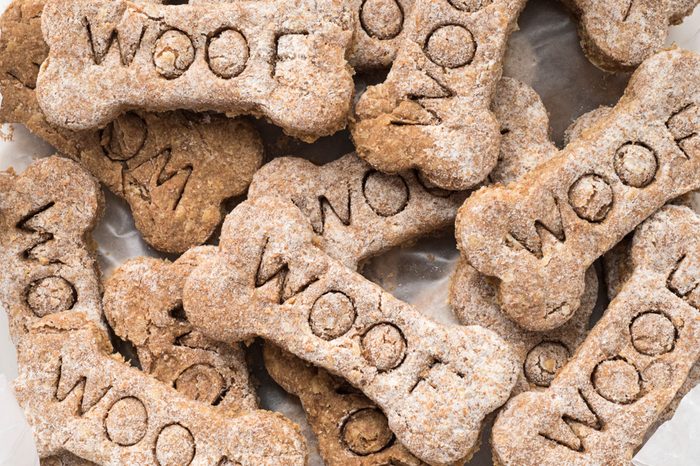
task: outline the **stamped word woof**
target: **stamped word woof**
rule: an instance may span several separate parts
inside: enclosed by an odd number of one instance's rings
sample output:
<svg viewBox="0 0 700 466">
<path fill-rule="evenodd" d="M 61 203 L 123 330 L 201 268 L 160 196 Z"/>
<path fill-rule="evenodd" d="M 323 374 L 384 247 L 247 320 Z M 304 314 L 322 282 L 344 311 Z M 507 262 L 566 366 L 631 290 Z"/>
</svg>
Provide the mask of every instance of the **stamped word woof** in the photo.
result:
<svg viewBox="0 0 700 466">
<path fill-rule="evenodd" d="M 470 455 L 476 445 L 484 417 L 506 401 L 516 381 L 518 368 L 508 345 L 494 333 L 480 327 L 445 327 L 425 318 L 408 305 L 399 301 L 360 275 L 332 259 L 315 245 L 312 227 L 294 203 L 276 198 L 260 198 L 239 205 L 226 219 L 217 256 L 196 268 L 187 280 L 183 299 L 185 312 L 193 325 L 210 338 L 230 342 L 260 336 L 306 361 L 335 373 L 357 387 L 385 413 L 391 430 L 409 451 L 425 461 L 443 463 L 457 461 Z"/>
<path fill-rule="evenodd" d="M 103 126 L 131 107 L 159 111 L 179 109 L 220 111 L 228 115 L 253 114 L 266 117 L 291 135 L 310 141 L 344 128 L 353 90 L 351 72 L 344 55 L 352 36 L 352 18 L 344 2 L 333 0 L 284 2 L 273 0 L 258 2 L 197 2 L 186 5 L 167 5 L 154 2 L 133 3 L 125 0 L 93 0 L 68 4 L 59 0 L 47 1 L 42 18 L 42 27 L 50 55 L 41 68 L 37 82 L 37 97 L 49 123 L 73 129 L 87 129 Z"/>
<path fill-rule="evenodd" d="M 456 219 L 458 245 L 464 257 L 481 273 L 498 279 L 497 294 L 502 309 L 522 327 L 539 331 L 556 328 L 568 320 L 579 307 L 584 288 L 584 274 L 592 263 L 665 203 L 687 192 L 700 188 L 700 59 L 693 53 L 675 50 L 661 53 L 646 61 L 633 76 L 624 96 L 613 110 L 538 170 L 507 186 L 488 187 L 475 193 L 466 201 Z"/>
</svg>

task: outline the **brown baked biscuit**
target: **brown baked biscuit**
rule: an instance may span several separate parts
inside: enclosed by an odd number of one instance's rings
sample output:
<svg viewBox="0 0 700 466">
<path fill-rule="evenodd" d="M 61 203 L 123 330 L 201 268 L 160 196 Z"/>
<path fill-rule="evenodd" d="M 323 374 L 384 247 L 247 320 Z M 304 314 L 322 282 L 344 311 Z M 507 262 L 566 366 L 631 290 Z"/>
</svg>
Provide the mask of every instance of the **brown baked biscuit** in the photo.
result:
<svg viewBox="0 0 700 466">
<path fill-rule="evenodd" d="M 346 3 L 340 0 L 300 0 L 291 3 L 278 0 L 251 2 L 196 2 L 186 5 L 171 5 L 154 2 L 135 3 L 125 0 L 93 0 L 67 5 L 62 0 L 47 0 L 42 19 L 42 31 L 50 50 L 37 78 L 37 97 L 49 123 L 75 130 L 100 128 L 130 109 L 139 108 L 154 111 L 184 109 L 197 111 L 212 110 L 230 115 L 251 114 L 265 117 L 291 135 L 310 142 L 321 136 L 329 135 L 345 127 L 354 89 L 351 70 L 344 56 L 352 38 L 352 18 Z"/>
<path fill-rule="evenodd" d="M 403 180 L 407 188 L 407 205 L 399 214 L 384 216 L 393 211 L 368 209 L 367 205 L 375 205 L 368 196 L 368 175 L 376 177 L 375 171 L 355 155 L 347 155 L 341 160 L 319 167 L 298 159 L 278 159 L 263 167 L 256 175 L 250 189 L 249 198 L 278 194 L 294 202 L 315 226 L 322 222 L 319 243 L 329 255 L 353 268 L 363 260 L 388 248 L 404 244 L 444 226 L 446 214 L 453 220 L 459 195 L 427 187 L 412 172 L 380 177 L 385 180 Z M 383 428 L 388 425 L 384 414 L 369 400 L 356 391 L 350 394 L 340 393 L 334 388 L 323 389 L 318 387 L 336 387 L 339 380 L 318 367 L 312 368 L 296 357 L 266 342 L 265 349 L 265 364 L 272 378 L 284 388 L 300 398 L 310 424 L 318 439 L 321 453 L 327 465 L 343 465 L 350 461 L 366 464 L 385 464 L 388 456 L 405 451 Z M 512 78 L 502 78 L 492 108 L 502 126 L 502 142 L 497 169 L 489 177 L 494 181 L 505 182 L 529 170 L 558 151 L 548 139 L 548 118 L 546 110 L 536 93 L 528 86 Z M 382 426 L 362 434 L 378 440 L 370 447 L 351 446 L 342 438 L 346 433 L 338 428 L 345 424 L 349 413 L 359 408 L 372 415 L 352 417 L 352 425 Z M 337 213 L 342 210 L 333 207 L 338 201 L 360 216 L 350 216 L 350 225 L 344 224 Z M 396 192 L 400 184 L 382 183 L 385 193 Z M 403 462 L 411 464 L 410 457 L 402 454 Z M 381 447 L 393 442 L 386 450 Z"/>
<path fill-rule="evenodd" d="M 8 314 L 10 333 L 14 343 L 19 343 L 30 325 L 47 315 L 69 311 L 82 313 L 95 323 L 101 324 L 101 287 L 91 234 L 102 212 L 104 200 L 98 183 L 76 163 L 63 158 L 51 157 L 34 162 L 21 176 L 11 171 L 0 173 L 0 278 L 0 302 Z"/>
<path fill-rule="evenodd" d="M 328 465 L 347 465 L 378 466 L 390 464 L 413 465 L 424 464 L 402 446 L 389 428 L 386 417 L 375 404 L 346 382 L 333 376 L 324 370 L 310 365 L 269 343 L 264 346 L 264 359 L 266 368 L 275 381 L 279 383 L 287 392 L 299 397 L 308 420 L 315 432 L 324 462 Z"/>
<path fill-rule="evenodd" d="M 425 185 L 413 171 L 390 175 L 378 171 L 352 153 L 322 166 L 317 166 L 304 159 L 289 157 L 277 158 L 265 165 L 255 175 L 249 191 L 249 200 L 271 195 L 292 201 L 305 215 L 318 236 L 319 247 L 329 255 L 354 269 L 364 260 L 391 248 L 452 225 L 458 208 L 466 197 L 466 193 L 454 193 Z"/>
<path fill-rule="evenodd" d="M 627 464 L 643 441 L 647 431 L 657 420 L 679 390 L 700 353 L 700 277 L 698 273 L 700 261 L 700 217 L 685 207 L 667 206 L 642 225 L 636 232 L 633 249 L 634 273 L 569 363 L 559 373 L 546 391 L 524 393 L 511 400 L 499 416 L 493 428 L 492 444 L 497 463 L 502 465 Z"/>
<path fill-rule="evenodd" d="M 263 148 L 258 134 L 248 122 L 218 116 L 200 115 L 183 112 L 156 114 L 133 112 L 120 117 L 101 131 L 75 132 L 51 126 L 46 120 L 38 105 L 34 91 L 38 69 L 49 51 L 41 36 L 40 22 L 44 0 L 15 0 L 0 19 L 0 85 L 3 101 L 0 111 L 0 122 L 21 123 L 55 147 L 63 154 L 77 160 L 112 191 L 130 204 L 136 225 L 148 243 L 162 251 L 180 253 L 207 240 L 222 219 L 222 202 L 245 192 L 254 172 L 262 162 Z"/>
<path fill-rule="evenodd" d="M 404 37 L 406 29 L 405 25 L 410 15 L 414 0 L 353 0 L 350 2 L 354 18 L 354 32 L 348 60 L 351 66 L 359 70 L 389 67 L 393 61 Z"/>
<path fill-rule="evenodd" d="M 241 203 L 225 220 L 217 256 L 199 265 L 188 278 L 183 296 L 184 308 L 191 323 L 210 338 L 230 342 L 260 336 L 305 360 L 344 378 L 359 389 L 386 414 L 390 429 L 410 452 L 427 462 L 446 463 L 469 457 L 475 448 L 481 424 L 486 415 L 499 407 L 507 398 L 516 380 L 517 368 L 510 349 L 495 333 L 479 327 L 446 327 L 426 319 L 408 305 L 397 300 L 377 286 L 328 256 L 315 245 L 313 229 L 300 210 L 289 201 L 268 197 Z"/>
<path fill-rule="evenodd" d="M 594 260 L 606 252 L 645 219 L 670 200 L 700 187 L 700 120 L 700 57 L 692 52 L 674 50 L 661 53 L 646 61 L 635 73 L 623 97 L 611 113 L 541 167 L 508 186 L 493 186 L 482 189 L 468 198 L 457 217 L 457 239 L 462 255 L 481 273 L 498 279 L 498 300 L 504 312 L 524 328 L 540 331 L 556 328 L 568 320 L 579 307 L 584 288 L 584 275 Z"/>
<path fill-rule="evenodd" d="M 257 409 L 256 395 L 249 379 L 244 353 L 240 345 L 232 345 L 211 341 L 192 328 L 182 308 L 182 290 L 187 277 L 197 264 L 214 255 L 217 248 L 203 246 L 190 250 L 173 263 L 165 260 L 141 257 L 128 261 L 120 266 L 105 283 L 104 304 L 104 315 L 117 336 L 135 345 L 142 370 L 174 388 L 189 398 L 219 407 L 233 414 Z"/>
<path fill-rule="evenodd" d="M 232 417 L 205 404 L 188 399 L 173 389 L 123 362 L 119 356 L 114 355 L 104 333 L 78 313 L 45 316 L 18 345 L 19 376 L 15 384 L 15 392 L 29 422 L 33 427 L 40 457 L 68 452 L 102 465 L 217 465 L 306 464 L 305 441 L 297 426 L 279 414 L 258 410 Z"/>
<path fill-rule="evenodd" d="M 549 118 L 548 113 L 540 97 L 535 90 L 526 84 L 513 78 L 503 77 L 499 82 L 491 104 L 491 109 L 500 124 L 501 143 L 497 165 L 487 178 L 493 183 L 508 183 L 519 178 L 544 162 L 555 156 L 558 152 L 549 135 Z"/>
<path fill-rule="evenodd" d="M 494 288 L 484 276 L 480 274 L 463 259 L 460 260 L 450 282 L 450 305 L 462 325 L 477 325 L 493 330 L 511 345 L 520 363 L 521 371 L 513 395 L 530 390 L 548 387 L 557 372 L 567 361 L 586 337 L 590 317 L 597 301 L 598 281 L 594 268 L 590 268 L 586 275 L 586 287 L 581 306 L 567 323 L 557 329 L 544 333 L 525 330 L 506 317 L 501 311 L 497 302 Z"/>
<path fill-rule="evenodd" d="M 607 71 L 623 71 L 633 69 L 662 48 L 670 25 L 680 23 L 684 17 L 691 13 L 700 0 L 562 0 L 579 20 L 579 33 L 584 51 L 592 63 Z"/>
<path fill-rule="evenodd" d="M 85 460 L 78 457 L 69 453 L 60 453 L 62 454 L 54 455 L 49 457 L 43 458 L 39 461 L 41 466 L 97 466 L 96 464 L 90 461 Z"/>
<path fill-rule="evenodd" d="M 368 88 L 357 103 L 351 129 L 358 154 L 378 170 L 393 173 L 414 168 L 419 169 L 428 181 L 442 188 L 456 190 L 468 189 L 483 181 L 496 164 L 500 139 L 498 123 L 490 109 L 491 100 L 501 75 L 503 57 L 508 36 L 515 29 L 517 17 L 525 4 L 525 0 L 491 0 L 487 1 L 455 0 L 416 0 L 406 26 L 405 38 L 385 82 Z"/>
</svg>

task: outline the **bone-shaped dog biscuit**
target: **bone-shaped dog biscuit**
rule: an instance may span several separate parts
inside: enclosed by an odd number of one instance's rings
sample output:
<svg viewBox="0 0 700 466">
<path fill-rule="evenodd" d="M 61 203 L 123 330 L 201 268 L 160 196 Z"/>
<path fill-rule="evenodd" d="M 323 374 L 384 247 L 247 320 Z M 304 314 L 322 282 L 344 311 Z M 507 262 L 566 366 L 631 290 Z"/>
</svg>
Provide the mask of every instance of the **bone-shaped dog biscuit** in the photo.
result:
<svg viewBox="0 0 700 466">
<path fill-rule="evenodd" d="M 343 380 L 335 377 L 324 370 L 307 364 L 296 357 L 268 343 L 264 347 L 264 359 L 266 368 L 275 381 L 281 385 L 286 391 L 300 398 L 302 405 L 318 439 L 319 448 L 325 463 L 330 466 L 351 464 L 365 466 L 395 464 L 416 466 L 423 463 L 406 450 L 395 438 L 388 426 L 385 415 L 368 399 L 360 392 Z"/>
<path fill-rule="evenodd" d="M 556 328 L 568 320 L 579 306 L 584 287 L 584 273 L 594 261 L 668 201 L 700 187 L 700 120 L 700 56 L 690 52 L 675 50 L 658 54 L 643 64 L 634 75 L 622 99 L 610 113 L 538 170 L 509 185 L 484 188 L 467 199 L 457 218 L 458 244 L 463 255 L 478 271 L 497 280 L 498 298 L 501 307 L 512 319 L 525 328 L 539 331 Z"/>
<path fill-rule="evenodd" d="M 204 246 L 192 249 L 172 263 L 165 260 L 141 257 L 130 260 L 120 266 L 106 281 L 103 303 L 105 316 L 116 335 L 132 344 L 136 349 L 142 369 L 190 398 L 217 406 L 235 414 L 242 411 L 249 411 L 257 408 L 255 392 L 249 379 L 244 353 L 240 345 L 228 345 L 207 339 L 191 327 L 182 308 L 182 290 L 189 273 L 201 262 L 215 254 L 216 248 Z"/>
<path fill-rule="evenodd" d="M 53 455 L 66 451 L 102 465 L 205 465 L 236 464 L 246 465 L 305 464 L 306 458 L 305 443 L 298 427 L 278 414 L 259 410 L 233 417 L 204 404 L 189 399 L 110 354 L 110 346 L 104 334 L 77 314 L 50 315 L 36 325 L 18 347 L 20 374 L 15 384 L 15 392 L 29 422 L 34 429 L 40 456 Z"/>
<path fill-rule="evenodd" d="M 315 246 L 312 228 L 299 209 L 290 202 L 268 197 L 242 203 L 228 216 L 223 228 L 218 256 L 199 265 L 187 280 L 183 299 L 185 311 L 191 323 L 206 335 L 217 340 L 229 342 L 260 336 L 309 362 L 344 378 L 368 396 L 387 416 L 389 427 L 406 448 L 424 461 L 445 463 L 468 457 L 475 447 L 482 419 L 506 400 L 515 382 L 517 369 L 508 345 L 493 333 L 479 327 L 444 327 L 424 318 L 409 306 L 397 300 L 375 285 L 331 258 Z"/>
<path fill-rule="evenodd" d="M 465 197 L 463 193 L 452 193 L 424 184 L 414 172 L 407 172 L 391 175 L 378 172 L 354 154 L 348 154 L 340 159 L 319 167 L 304 159 L 287 157 L 274 159 L 257 172 L 250 187 L 249 198 L 254 199 L 270 195 L 292 201 L 307 217 L 321 242 L 320 246 L 327 254 L 354 269 L 364 260 L 390 248 L 449 226 Z"/>
<path fill-rule="evenodd" d="M 37 80 L 37 97 L 49 123 L 73 129 L 100 128 L 128 109 L 139 108 L 157 111 L 181 109 L 220 111 L 230 115 L 253 114 L 265 117 L 292 135 L 308 141 L 331 134 L 345 126 L 353 92 L 351 71 L 344 57 L 352 35 L 352 19 L 345 3 L 338 0 L 298 0 L 294 2 L 271 0 L 256 2 L 198 2 L 186 5 L 168 5 L 151 2 L 134 3 L 127 0 L 94 0 L 68 4 L 60 0 L 48 0 L 43 14 L 42 29 L 50 51 Z"/>
<path fill-rule="evenodd" d="M 521 370 L 514 394 L 524 391 L 548 387 L 557 372 L 567 361 L 586 337 L 590 317 L 597 301 L 598 282 L 594 267 L 590 268 L 586 275 L 586 290 L 580 307 L 572 319 L 562 326 L 549 332 L 533 332 L 521 328 L 502 313 L 498 305 L 493 287 L 484 276 L 480 274 L 461 258 L 451 279 L 450 288 L 450 306 L 462 325 L 478 325 L 494 331 L 511 345 L 520 363 Z"/>
<path fill-rule="evenodd" d="M 684 17 L 691 14 L 699 0 L 562 0 L 579 19 L 579 32 L 583 49 L 590 60 L 601 69 L 612 71 L 631 70 L 662 48 L 670 25 L 680 23 Z"/>
<path fill-rule="evenodd" d="M 411 242 L 421 235 L 435 231 L 445 225 L 445 218 L 453 219 L 457 202 L 464 196 L 429 187 L 411 172 L 381 176 L 380 192 L 372 196 L 373 190 L 362 189 L 377 173 L 354 155 L 348 155 L 338 161 L 318 167 L 299 159 L 277 159 L 264 167 L 256 174 L 249 194 L 251 198 L 273 194 L 292 201 L 298 206 L 320 233 L 319 242 L 326 253 L 351 267 L 386 249 Z M 404 463 L 411 463 L 399 443 L 386 444 L 394 441 L 384 414 L 369 400 L 355 391 L 349 394 L 339 393 L 333 387 L 339 384 L 338 380 L 321 368 L 308 369 L 307 363 L 267 342 L 265 348 L 265 364 L 272 378 L 286 390 L 300 398 L 308 420 L 318 439 L 322 457 L 327 465 L 344 465 L 350 460 L 364 464 L 385 464 L 388 456 L 401 455 Z M 548 115 L 538 95 L 528 86 L 512 78 L 502 78 L 491 106 L 501 125 L 502 140 L 498 166 L 490 176 L 492 181 L 507 182 L 545 161 L 558 151 L 548 138 Z M 384 216 L 366 206 L 378 205 L 374 199 L 393 197 L 407 201 L 404 209 L 384 209 Z M 341 210 L 333 206 L 339 202 L 342 207 L 348 204 L 350 224 L 346 226 L 338 214 Z M 576 337 L 565 340 L 573 348 L 578 338 L 583 339 L 585 326 Z M 377 439 L 360 447 L 357 438 Z M 401 194 L 402 180 L 407 188 L 406 195 L 390 196 L 392 192 Z M 580 310 L 582 323 L 591 308 Z M 363 412 L 348 417 L 349 413 L 361 408 Z M 348 430 L 338 428 L 349 423 Z M 338 198 L 334 197 L 338 192 L 344 194 Z"/>
<path fill-rule="evenodd" d="M 418 168 L 429 182 L 446 189 L 460 190 L 472 187 L 484 180 L 496 164 L 499 144 L 498 123 L 489 108 L 502 70 L 502 61 L 508 36 L 515 27 L 520 10 L 524 7 L 525 0 L 462 1 L 450 0 L 417 0 L 407 21 L 407 33 L 385 83 L 367 89 L 357 104 L 351 130 L 358 154 L 376 168 L 386 173 Z"/>
<path fill-rule="evenodd" d="M 2 285 L 0 289 L 0 302 L 9 316 L 10 335 L 16 344 L 20 341 L 30 325 L 47 315 L 69 311 L 82 312 L 98 325 L 101 321 L 101 288 L 90 236 L 102 211 L 104 200 L 98 183 L 75 162 L 57 157 L 51 157 L 34 163 L 19 176 L 10 171 L 0 173 L 0 252 Z"/>
<path fill-rule="evenodd" d="M 15 0 L 0 19 L 0 85 L 4 102 L 0 109 L 0 121 L 21 123 L 55 147 L 59 152 L 78 161 L 112 191 L 130 203 L 137 228 L 149 244 L 162 251 L 180 253 L 205 241 L 222 221 L 222 203 L 227 199 L 243 193 L 262 160 L 262 144 L 256 130 L 245 121 L 207 115 L 201 116 L 183 112 L 173 112 L 158 114 L 135 112 L 121 116 L 101 131 L 76 132 L 52 126 L 46 120 L 37 102 L 34 90 L 39 67 L 49 53 L 41 35 L 40 23 L 44 0 Z"/>
<path fill-rule="evenodd" d="M 354 33 L 348 61 L 356 69 L 362 70 L 366 69 L 387 67 L 391 65 L 406 34 L 406 23 L 410 17 L 414 0 L 353 0 L 351 4 L 354 17 Z"/>
<path fill-rule="evenodd" d="M 697 271 L 700 260 L 700 218 L 686 207 L 668 206 L 644 223 L 636 232 L 633 252 L 635 272 L 569 363 L 561 370 L 548 389 L 542 392 L 529 392 L 512 399 L 499 416 L 494 426 L 492 441 L 496 463 L 504 465 L 625 464 L 630 462 L 635 450 L 641 445 L 647 432 L 674 397 L 700 354 L 700 276 Z"/>
</svg>

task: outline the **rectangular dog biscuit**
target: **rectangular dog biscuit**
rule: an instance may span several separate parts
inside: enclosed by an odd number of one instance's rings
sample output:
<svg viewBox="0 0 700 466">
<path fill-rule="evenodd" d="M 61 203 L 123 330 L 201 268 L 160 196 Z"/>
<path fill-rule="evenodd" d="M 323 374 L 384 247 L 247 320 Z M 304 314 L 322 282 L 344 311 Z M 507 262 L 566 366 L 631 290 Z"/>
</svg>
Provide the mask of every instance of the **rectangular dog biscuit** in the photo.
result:
<svg viewBox="0 0 700 466">
<path fill-rule="evenodd" d="M 186 109 L 197 111 L 214 110 L 228 115 L 251 114 L 265 117 L 291 135 L 309 141 L 331 134 L 345 126 L 353 92 L 352 73 L 344 57 L 352 36 L 352 19 L 344 2 L 337 0 L 313 0 L 238 2 L 200 2 L 184 5 L 169 5 L 152 2 L 137 3 L 126 0 L 95 0 L 67 3 L 60 0 L 48 0 L 43 14 L 42 28 L 50 52 L 37 78 L 37 97 L 49 123 L 75 130 L 102 127 L 128 109 L 138 108 L 155 111 Z"/>
<path fill-rule="evenodd" d="M 584 274 L 592 263 L 665 203 L 687 192 L 700 188 L 700 125 L 697 109 L 700 104 L 700 57 L 692 52 L 672 50 L 660 53 L 645 62 L 633 76 L 623 98 L 609 114 L 536 171 L 509 185 L 488 187 L 473 194 L 460 210 L 456 221 L 458 245 L 463 255 L 479 272 L 498 279 L 497 296 L 502 309 L 523 328 L 540 331 L 556 328 L 568 320 L 578 308 L 584 287 Z"/>
<path fill-rule="evenodd" d="M 263 197 L 241 203 L 228 217 L 223 227 L 218 255 L 195 268 L 187 280 L 183 297 L 184 308 L 190 322 L 205 335 L 216 340 L 230 342 L 260 336 L 305 360 L 344 378 L 357 387 L 386 414 L 390 429 L 411 453 L 428 462 L 446 463 L 466 459 L 473 453 L 484 417 L 505 402 L 516 380 L 517 368 L 508 345 L 493 333 L 480 327 L 445 327 L 426 319 L 408 305 L 397 300 L 358 274 L 332 259 L 316 246 L 312 226 L 293 203 L 274 197 Z"/>
<path fill-rule="evenodd" d="M 700 217 L 685 207 L 667 206 L 641 225 L 635 234 L 633 253 L 634 272 L 572 359 L 559 373 L 546 391 L 523 393 L 510 401 L 499 415 L 493 429 L 492 442 L 495 462 L 504 466 L 553 465 L 628 464 L 650 428 L 655 425 L 686 380 L 700 353 L 700 277 L 698 273 L 700 261 Z"/>
</svg>

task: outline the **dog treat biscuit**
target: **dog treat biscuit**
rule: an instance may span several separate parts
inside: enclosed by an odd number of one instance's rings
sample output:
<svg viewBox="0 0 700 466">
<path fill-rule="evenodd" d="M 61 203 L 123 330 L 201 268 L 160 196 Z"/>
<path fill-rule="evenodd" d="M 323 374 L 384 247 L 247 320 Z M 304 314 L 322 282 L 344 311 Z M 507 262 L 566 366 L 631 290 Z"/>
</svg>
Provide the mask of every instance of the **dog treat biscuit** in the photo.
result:
<svg viewBox="0 0 700 466">
<path fill-rule="evenodd" d="M 274 159 L 257 172 L 249 189 L 249 198 L 254 199 L 271 195 L 292 201 L 304 214 L 319 237 L 320 247 L 330 256 L 346 264 L 349 268 L 357 269 L 359 263 L 388 249 L 449 226 L 454 220 L 457 210 L 465 198 L 465 194 L 446 191 L 424 184 L 414 172 L 407 172 L 391 175 L 378 172 L 352 152 L 337 160 L 319 167 L 304 159 L 287 157 Z"/>
<path fill-rule="evenodd" d="M 465 196 L 426 186 L 413 172 L 380 176 L 384 180 L 396 180 L 396 183 L 381 182 L 384 192 L 401 191 L 402 183 L 397 182 L 401 178 L 407 188 L 406 195 L 393 196 L 400 200 L 407 199 L 406 207 L 394 215 L 383 216 L 380 211 L 366 209 L 377 204 L 372 199 L 371 181 L 379 175 L 355 155 L 348 156 L 319 168 L 308 162 L 293 158 L 273 160 L 256 174 L 249 193 L 250 198 L 274 194 L 292 201 L 302 210 L 320 235 L 320 244 L 326 253 L 354 269 L 358 263 L 389 248 L 404 244 L 444 226 L 446 217 L 452 222 L 459 202 Z M 266 366 L 272 378 L 286 390 L 300 398 L 308 420 L 318 439 L 322 457 L 327 465 L 344 465 L 350 460 L 364 464 L 386 464 L 387 456 L 402 459 L 397 461 L 412 464 L 417 460 L 395 441 L 385 416 L 372 402 L 355 389 L 350 394 L 337 392 L 338 379 L 319 367 L 310 369 L 307 363 L 267 342 L 264 353 Z M 511 78 L 502 78 L 492 108 L 500 123 L 503 136 L 497 169 L 489 176 L 494 181 L 506 182 L 527 171 L 558 151 L 548 139 L 548 118 L 546 110 L 536 93 L 526 85 Z M 363 413 L 352 417 L 352 426 L 365 426 L 357 431 L 378 441 L 370 442 L 372 446 L 363 447 L 347 442 L 344 436 L 350 434 L 338 428 L 348 422 L 348 413 L 361 408 Z M 342 210 L 333 206 L 339 203 L 359 215 L 350 215 L 351 224 L 345 225 L 338 213 Z M 337 185 L 342 180 L 348 180 L 348 185 L 341 184 L 339 197 Z M 385 215 L 400 209 L 384 209 Z M 331 242 L 332 238 L 340 238 L 341 231 L 343 241 Z M 341 391 L 351 387 L 345 382 Z"/>
<path fill-rule="evenodd" d="M 116 335 L 135 346 L 142 369 L 190 398 L 219 407 L 235 414 L 242 411 L 249 411 L 257 408 L 255 392 L 249 380 L 244 353 L 240 345 L 229 345 L 208 340 L 190 326 L 182 306 L 182 291 L 186 279 L 197 264 L 215 254 L 216 248 L 204 246 L 190 250 L 172 263 L 165 260 L 142 257 L 133 259 L 121 265 L 106 281 L 103 303 L 105 316 Z"/>
<path fill-rule="evenodd" d="M 525 391 L 548 387 L 557 372 L 567 361 L 586 337 L 590 317 L 597 301 L 598 282 L 594 267 L 590 268 L 586 275 L 586 287 L 581 306 L 567 323 L 557 329 L 544 333 L 525 330 L 506 317 L 501 311 L 496 300 L 494 288 L 484 276 L 480 274 L 463 259 L 460 259 L 450 282 L 450 305 L 462 325 L 477 325 L 493 330 L 511 345 L 521 363 L 521 372 L 513 395 Z"/>
<path fill-rule="evenodd" d="M 501 75 L 503 57 L 508 36 L 515 29 L 517 17 L 525 4 L 524 0 L 465 1 L 458 0 L 416 0 L 406 25 L 405 36 L 385 83 L 368 88 L 356 105 L 351 131 L 359 155 L 380 171 L 393 173 L 414 168 L 419 169 L 428 181 L 444 189 L 459 190 L 470 188 L 483 181 L 496 164 L 500 139 L 498 123 L 490 109 L 491 100 Z"/>
<path fill-rule="evenodd" d="M 240 341 L 256 336 L 262 337 L 303 359 L 342 377 L 358 388 L 386 414 L 390 430 L 411 453 L 428 462 L 447 463 L 469 457 L 475 448 L 483 418 L 504 403 L 516 381 L 517 367 L 510 349 L 495 333 L 479 327 L 448 327 L 436 324 L 324 253 L 315 245 L 313 229 L 300 210 L 290 202 L 271 197 L 263 197 L 241 204 L 227 217 L 222 232 L 218 254 L 211 260 L 201 263 L 188 278 L 183 296 L 184 308 L 190 322 L 207 336 L 220 341 Z"/>
<path fill-rule="evenodd" d="M 34 162 L 23 174 L 17 175 L 10 171 L 0 173 L 0 251 L 1 269 L 0 302 L 8 314 L 10 334 L 15 343 L 19 343 L 30 325 L 47 315 L 69 311 L 82 313 L 97 324 L 101 324 L 101 288 L 93 244 L 90 236 L 103 210 L 104 199 L 98 183 L 75 162 L 57 157 L 51 157 Z"/>
<path fill-rule="evenodd" d="M 700 277 L 698 273 L 700 261 L 700 218 L 686 207 L 668 206 L 644 223 L 636 232 L 632 254 L 635 268 L 632 276 L 571 360 L 559 373 L 546 391 L 524 393 L 512 399 L 498 417 L 493 429 L 492 443 L 497 465 L 625 464 L 630 462 L 635 451 L 681 387 L 700 354 Z"/>
<path fill-rule="evenodd" d="M 390 464 L 396 464 L 416 466 L 423 464 L 402 446 L 388 427 L 386 416 L 368 399 L 360 392 L 343 380 L 335 377 L 324 370 L 307 364 L 298 358 L 267 342 L 264 347 L 264 357 L 265 365 L 272 378 L 288 392 L 300 398 L 308 420 L 317 436 L 321 455 L 327 465 L 349 465 L 378 466 Z"/>
<path fill-rule="evenodd" d="M 69 4 L 59 0 L 48 0 L 42 18 L 43 33 L 50 50 L 37 78 L 37 97 L 49 123 L 75 130 L 103 127 L 126 110 L 137 108 L 158 111 L 184 109 L 197 111 L 212 110 L 230 115 L 251 114 L 265 117 L 291 135 L 310 142 L 321 136 L 329 135 L 345 127 L 353 92 L 352 72 L 344 57 L 352 37 L 352 17 L 344 2 L 337 0 L 297 0 L 293 2 L 270 0 L 255 2 L 197 2 L 186 5 L 170 5 L 153 2 L 136 3 L 125 0 L 92 0 Z"/>
<path fill-rule="evenodd" d="M 414 0 L 353 0 L 351 3 L 355 24 L 352 44 L 349 53 L 349 64 L 358 70 L 389 67 L 394 59 L 407 30 L 405 25 L 410 15 Z"/>
<path fill-rule="evenodd" d="M 487 179 L 493 183 L 508 183 L 517 179 L 557 154 L 557 149 L 549 137 L 549 118 L 548 113 L 539 95 L 530 86 L 513 78 L 503 77 L 499 83 L 491 104 L 491 108 L 497 120 L 500 124 L 501 144 L 497 165 L 489 175 Z"/>
<path fill-rule="evenodd" d="M 15 0 L 0 19 L 0 86 L 4 102 L 0 109 L 0 121 L 21 123 L 55 147 L 63 154 L 77 160 L 112 191 L 130 204 L 137 228 L 149 244 L 162 251 L 180 253 L 207 240 L 222 220 L 222 203 L 227 199 L 244 193 L 255 171 L 261 165 L 263 152 L 262 143 L 255 129 L 245 121 L 183 112 L 156 114 L 133 112 L 121 116 L 101 131 L 76 132 L 51 126 L 46 120 L 38 105 L 34 91 L 38 70 L 48 51 L 41 35 L 40 21 L 44 0 Z"/>
<path fill-rule="evenodd" d="M 635 73 L 622 99 L 609 115 L 589 129 L 557 155 L 538 169 L 506 187 L 495 186 L 482 189 L 469 197 L 456 218 L 458 245 L 463 255 L 479 272 L 497 279 L 497 298 L 503 311 L 524 328 L 539 331 L 556 328 L 568 320 L 579 307 L 584 288 L 584 274 L 591 264 L 645 219 L 670 200 L 700 187 L 700 120 L 700 57 L 692 52 L 674 50 L 661 53 L 646 61 Z"/>
<path fill-rule="evenodd" d="M 613 71 L 632 70 L 663 47 L 670 25 L 679 24 L 685 16 L 690 15 L 699 1 L 694 0 L 562 0 L 579 19 L 579 32 L 583 48 L 590 61 L 604 70 Z"/>
<path fill-rule="evenodd" d="M 239 464 L 243 465 L 306 464 L 305 442 L 297 426 L 278 414 L 259 410 L 231 417 L 204 404 L 188 399 L 166 385 L 127 365 L 117 356 L 110 354 L 111 348 L 105 334 L 78 314 L 50 315 L 35 325 L 18 347 L 20 374 L 15 384 L 15 392 L 29 422 L 33 427 L 40 457 L 68 452 L 102 465 L 210 465 Z"/>
</svg>

